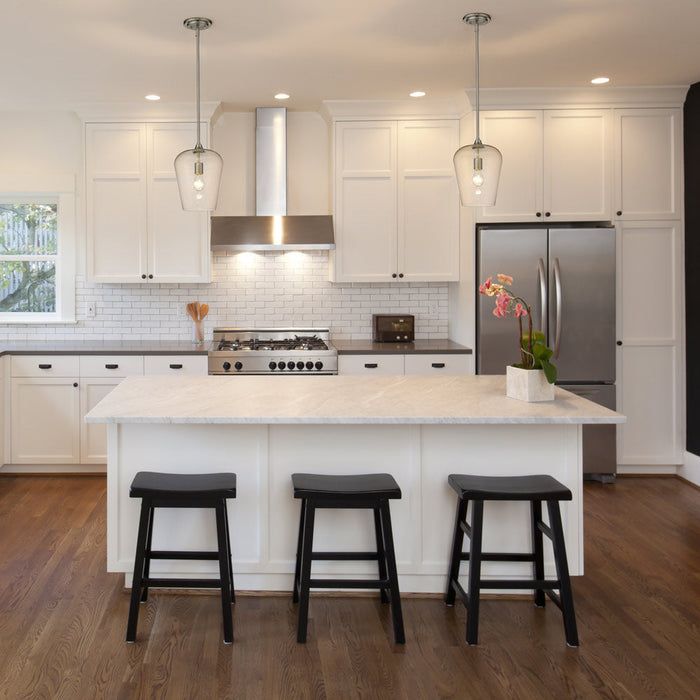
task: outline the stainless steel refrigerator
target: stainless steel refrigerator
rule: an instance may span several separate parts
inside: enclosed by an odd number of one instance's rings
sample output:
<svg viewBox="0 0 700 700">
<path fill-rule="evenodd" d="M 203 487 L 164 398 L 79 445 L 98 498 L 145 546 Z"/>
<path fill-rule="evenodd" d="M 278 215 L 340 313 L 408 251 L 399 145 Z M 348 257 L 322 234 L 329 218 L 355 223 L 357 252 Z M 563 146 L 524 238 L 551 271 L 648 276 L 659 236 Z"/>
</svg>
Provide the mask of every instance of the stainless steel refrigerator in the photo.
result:
<svg viewBox="0 0 700 700">
<path fill-rule="evenodd" d="M 515 227 L 481 226 L 477 228 L 477 284 L 482 284 L 490 275 L 495 281 L 498 272 L 514 277 L 513 292 L 526 300 L 531 307 L 533 327 L 545 333 L 558 373 L 557 385 L 614 410 L 616 406 L 615 387 L 615 228 L 608 226 Z M 513 318 L 499 319 L 493 315 L 494 299 L 476 293 L 476 374 L 504 374 L 506 365 L 519 361 L 517 321 Z M 584 426 L 583 463 L 584 477 L 614 482 L 616 470 L 616 427 L 607 426 Z"/>
</svg>

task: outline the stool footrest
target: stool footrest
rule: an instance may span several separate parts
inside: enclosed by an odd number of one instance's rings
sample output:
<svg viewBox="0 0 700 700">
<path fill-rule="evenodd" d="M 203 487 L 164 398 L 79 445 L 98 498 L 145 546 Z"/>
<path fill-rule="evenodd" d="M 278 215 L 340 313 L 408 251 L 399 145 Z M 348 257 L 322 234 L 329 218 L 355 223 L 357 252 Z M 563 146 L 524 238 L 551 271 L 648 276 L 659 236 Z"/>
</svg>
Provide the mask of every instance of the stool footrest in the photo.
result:
<svg viewBox="0 0 700 700">
<path fill-rule="evenodd" d="M 516 562 L 535 562 L 535 555 L 530 553 L 482 553 L 480 557 L 482 561 L 493 561 Z M 470 559 L 470 552 L 461 553 L 461 561 L 467 561 Z"/>
<path fill-rule="evenodd" d="M 346 561 L 358 561 L 371 560 L 376 561 L 380 558 L 377 552 L 335 552 L 326 551 L 322 552 L 311 552 L 311 560 Z"/>
<path fill-rule="evenodd" d="M 220 588 L 222 584 L 219 579 L 183 579 L 153 578 L 142 579 L 142 586 L 158 588 Z"/>
<path fill-rule="evenodd" d="M 309 588 L 332 588 L 387 589 L 391 586 L 388 579 L 335 579 L 311 579 L 309 583 Z"/>
<path fill-rule="evenodd" d="M 558 589 L 560 585 L 560 580 L 545 580 L 523 579 L 482 579 L 480 582 L 480 589 L 521 589 L 544 590 Z"/>
<path fill-rule="evenodd" d="M 219 560 L 219 552 L 187 551 L 168 551 L 162 550 L 160 551 L 152 551 L 145 553 L 149 558 L 154 559 L 183 560 Z"/>
</svg>

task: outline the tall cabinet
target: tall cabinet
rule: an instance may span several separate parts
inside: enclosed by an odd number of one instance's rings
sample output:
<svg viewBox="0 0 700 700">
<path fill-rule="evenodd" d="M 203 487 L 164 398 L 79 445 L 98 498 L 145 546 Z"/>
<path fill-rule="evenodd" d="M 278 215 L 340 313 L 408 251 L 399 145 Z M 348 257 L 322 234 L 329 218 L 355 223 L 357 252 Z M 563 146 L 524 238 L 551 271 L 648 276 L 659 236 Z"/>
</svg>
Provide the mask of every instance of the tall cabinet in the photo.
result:
<svg viewBox="0 0 700 700">
<path fill-rule="evenodd" d="M 336 243 L 331 272 L 334 282 L 453 281 L 459 279 L 459 200 L 452 158 L 459 145 L 458 121 L 454 119 L 432 119 L 428 120 L 393 120 L 339 121 L 334 124 L 335 154 L 335 227 Z"/>
<path fill-rule="evenodd" d="M 181 207 L 173 162 L 178 153 L 192 147 L 196 140 L 196 124 L 184 122 L 107 122 L 85 124 L 87 262 L 87 281 L 112 283 L 135 282 L 210 282 L 209 216 L 205 213 L 184 211 Z"/>
</svg>

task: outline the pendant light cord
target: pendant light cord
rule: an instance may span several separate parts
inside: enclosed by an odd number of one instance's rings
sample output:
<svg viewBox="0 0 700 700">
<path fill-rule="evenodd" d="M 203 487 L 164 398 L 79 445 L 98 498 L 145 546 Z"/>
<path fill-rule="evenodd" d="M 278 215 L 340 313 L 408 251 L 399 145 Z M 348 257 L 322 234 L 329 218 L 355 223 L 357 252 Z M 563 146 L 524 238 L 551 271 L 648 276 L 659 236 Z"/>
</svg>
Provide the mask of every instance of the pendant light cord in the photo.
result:
<svg viewBox="0 0 700 700">
<path fill-rule="evenodd" d="M 197 140 L 195 148 L 195 152 L 203 152 L 203 148 L 201 143 L 200 122 L 201 124 L 200 113 L 200 29 L 198 26 L 195 31 L 196 37 L 196 122 Z"/>
<path fill-rule="evenodd" d="M 479 110 L 479 23 L 478 21 L 474 24 L 475 38 L 475 51 L 476 81 L 476 98 L 475 102 L 476 108 L 476 135 L 475 144 L 481 144 L 480 137 Z"/>
</svg>

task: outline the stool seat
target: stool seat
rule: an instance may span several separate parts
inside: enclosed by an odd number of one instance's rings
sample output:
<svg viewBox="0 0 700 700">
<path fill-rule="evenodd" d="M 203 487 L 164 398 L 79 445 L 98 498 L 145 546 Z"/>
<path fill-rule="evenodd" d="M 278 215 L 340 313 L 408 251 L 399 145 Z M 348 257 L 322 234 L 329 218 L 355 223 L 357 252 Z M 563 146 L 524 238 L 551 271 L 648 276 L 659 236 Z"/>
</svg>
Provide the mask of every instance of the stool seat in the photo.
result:
<svg viewBox="0 0 700 700">
<path fill-rule="evenodd" d="M 291 476 L 295 498 L 306 498 L 312 496 L 316 498 L 342 496 L 347 499 L 354 498 L 401 499 L 401 489 L 391 474 L 385 473 L 354 475 L 335 475 L 300 473 L 296 473 Z"/>
<path fill-rule="evenodd" d="M 572 492 L 550 475 L 500 476 L 490 476 L 455 474 L 449 474 L 448 483 L 461 499 L 503 500 L 508 501 L 554 500 L 558 501 L 567 500 L 572 500 Z"/>
<path fill-rule="evenodd" d="M 184 495 L 194 498 L 205 497 L 217 499 L 222 498 L 236 498 L 236 474 L 230 473 L 208 473 L 204 474 L 182 473 L 166 473 L 142 471 L 136 474 L 130 487 L 130 497 L 137 498 L 142 498 L 146 496 L 162 496 L 170 494 L 180 496 Z"/>
</svg>

